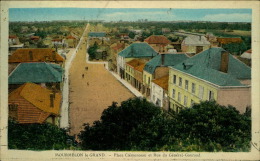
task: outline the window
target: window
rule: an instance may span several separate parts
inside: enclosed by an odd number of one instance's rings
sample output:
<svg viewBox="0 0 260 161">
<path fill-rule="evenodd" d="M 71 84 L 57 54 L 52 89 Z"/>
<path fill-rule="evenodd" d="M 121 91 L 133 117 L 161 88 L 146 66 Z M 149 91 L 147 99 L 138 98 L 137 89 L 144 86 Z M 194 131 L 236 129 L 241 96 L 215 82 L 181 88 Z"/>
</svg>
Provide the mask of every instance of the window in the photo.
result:
<svg viewBox="0 0 260 161">
<path fill-rule="evenodd" d="M 176 84 L 176 79 L 177 79 L 176 75 L 173 75 L 173 84 Z"/>
<path fill-rule="evenodd" d="M 209 101 L 212 100 L 214 100 L 214 92 L 209 90 Z"/>
<path fill-rule="evenodd" d="M 192 92 L 194 95 L 196 91 L 196 87 L 195 83 L 192 83 Z"/>
<path fill-rule="evenodd" d="M 187 98 L 188 100 L 187 96 L 184 96 L 184 105 L 187 106 Z"/>
<path fill-rule="evenodd" d="M 199 98 L 202 99 L 203 99 L 204 89 L 204 87 L 199 85 Z"/>
<path fill-rule="evenodd" d="M 144 82 L 146 85 L 146 75 L 144 75 Z"/>
<path fill-rule="evenodd" d="M 188 80 L 185 80 L 185 89 L 188 90 Z"/>
<path fill-rule="evenodd" d="M 175 89 L 173 89 L 172 92 L 172 98 L 175 98 Z"/>
<path fill-rule="evenodd" d="M 148 77 L 148 85 L 150 85 L 150 77 Z"/>
<path fill-rule="evenodd" d="M 191 99 L 191 108 L 193 106 L 195 102 L 193 102 L 195 101 Z"/>
<path fill-rule="evenodd" d="M 9 110 L 12 111 L 17 111 L 18 104 L 11 103 L 13 104 L 9 104 Z"/>
<path fill-rule="evenodd" d="M 153 95 L 153 99 L 155 102 L 155 95 Z"/>
<path fill-rule="evenodd" d="M 178 92 L 178 101 L 181 102 L 181 94 L 182 93 Z"/>
<path fill-rule="evenodd" d="M 179 85 L 181 88 L 182 84 L 182 79 L 183 78 L 179 77 Z"/>
</svg>

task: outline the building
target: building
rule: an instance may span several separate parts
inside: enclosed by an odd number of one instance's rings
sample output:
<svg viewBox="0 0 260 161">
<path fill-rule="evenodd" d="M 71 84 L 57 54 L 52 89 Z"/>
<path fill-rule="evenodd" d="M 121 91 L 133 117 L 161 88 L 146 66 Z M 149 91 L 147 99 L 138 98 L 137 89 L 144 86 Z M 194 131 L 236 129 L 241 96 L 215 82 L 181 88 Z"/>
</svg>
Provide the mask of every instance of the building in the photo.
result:
<svg viewBox="0 0 260 161">
<path fill-rule="evenodd" d="M 14 35 L 10 35 L 8 39 L 8 43 L 9 47 L 11 45 L 16 45 L 20 44 L 19 38 L 18 37 Z"/>
<path fill-rule="evenodd" d="M 201 101 L 210 100 L 214 100 L 218 103 L 222 105 L 231 105 L 237 108 L 240 112 L 244 112 L 247 106 L 251 106 L 251 69 L 243 63 L 221 48 L 215 47 L 217 48 L 211 48 L 200 53 L 190 58 L 185 60 L 181 63 L 176 66 L 170 67 L 169 76 L 169 89 L 168 89 L 170 100 L 170 108 L 177 112 L 181 109 L 187 107 L 191 107 L 194 103 L 198 103 Z"/>
<path fill-rule="evenodd" d="M 55 85 L 56 89 L 60 90 L 62 85 L 64 69 L 60 67 L 60 65 L 49 63 L 41 62 L 43 63 L 20 63 L 11 73 L 8 78 L 9 90 L 9 92 L 15 89 L 28 82 L 39 84 L 44 87 L 51 88 Z"/>
<path fill-rule="evenodd" d="M 160 78 L 152 80 L 151 99 L 152 102 L 156 105 L 161 107 L 165 110 L 168 111 L 169 106 L 168 93 L 168 89 L 169 75 L 167 75 Z"/>
<path fill-rule="evenodd" d="M 64 60 L 55 50 L 51 49 L 31 48 L 24 48 L 22 49 L 18 49 L 10 56 L 8 61 L 9 63 L 9 74 L 16 68 L 18 64 L 28 62 L 46 62 L 55 63 L 60 65 L 63 66 Z"/>
<path fill-rule="evenodd" d="M 169 34 L 171 31 L 171 29 L 169 28 L 162 28 L 162 33 L 165 34 Z"/>
<path fill-rule="evenodd" d="M 157 79 L 167 75 L 169 74 L 169 68 L 167 67 L 176 65 L 179 63 L 189 58 L 188 57 L 186 54 L 161 54 L 159 55 L 158 55 L 152 59 L 147 63 L 146 64 L 143 71 L 143 84 L 145 91 L 146 96 L 149 98 L 151 91 L 151 82 L 153 79 Z"/>
<path fill-rule="evenodd" d="M 142 83 L 143 83 L 142 75 L 143 73 L 143 69 L 145 65 L 146 61 L 142 59 L 134 59 L 126 63 L 125 68 L 125 78 L 128 83 L 129 83 L 138 90 L 141 91 L 143 91 Z"/>
<path fill-rule="evenodd" d="M 188 36 L 183 40 L 181 44 L 181 48 L 183 52 L 191 53 L 195 53 L 196 54 L 208 49 L 210 46 L 210 42 L 203 36 L 191 35 L 189 36 Z"/>
<path fill-rule="evenodd" d="M 66 37 L 65 42 L 68 46 L 70 48 L 76 48 L 78 42 L 76 37 L 75 37 L 71 35 L 70 35 Z"/>
<path fill-rule="evenodd" d="M 153 48 L 146 43 L 134 43 L 129 46 L 125 48 L 125 49 L 118 53 L 117 60 L 117 71 L 121 78 L 125 79 L 125 63 L 131 60 L 136 58 L 141 59 L 146 59 L 148 60 L 154 57 L 159 54 L 153 49 Z"/>
<path fill-rule="evenodd" d="M 252 50 L 253 49 L 250 49 L 246 51 L 241 55 L 242 58 L 249 59 L 251 60 Z"/>
<path fill-rule="evenodd" d="M 39 123 L 40 124 L 47 122 L 51 123 L 55 125 L 59 125 L 59 114 L 61 103 L 61 93 L 50 90 L 47 89 L 40 86 L 32 83 L 27 83 L 10 93 L 8 97 L 9 113 L 9 117 L 17 121 L 18 123 L 23 124 Z"/>
<path fill-rule="evenodd" d="M 221 38 L 217 38 L 218 46 L 221 47 L 224 45 L 232 43 L 241 43 L 244 41 L 240 38 L 233 38 L 227 37 L 229 38 L 222 37 Z"/>
<path fill-rule="evenodd" d="M 108 59 L 109 59 L 108 63 L 109 67 L 109 70 L 111 70 L 115 72 L 117 71 L 117 54 L 124 49 L 127 44 L 126 43 L 122 43 L 116 42 L 118 43 L 112 43 L 114 44 L 110 45 L 110 53 Z"/>
<path fill-rule="evenodd" d="M 147 42 L 150 45 L 158 52 L 163 53 L 167 51 L 166 46 L 172 42 L 165 37 L 166 36 L 160 35 L 152 35 L 150 36 L 143 41 Z"/>
</svg>

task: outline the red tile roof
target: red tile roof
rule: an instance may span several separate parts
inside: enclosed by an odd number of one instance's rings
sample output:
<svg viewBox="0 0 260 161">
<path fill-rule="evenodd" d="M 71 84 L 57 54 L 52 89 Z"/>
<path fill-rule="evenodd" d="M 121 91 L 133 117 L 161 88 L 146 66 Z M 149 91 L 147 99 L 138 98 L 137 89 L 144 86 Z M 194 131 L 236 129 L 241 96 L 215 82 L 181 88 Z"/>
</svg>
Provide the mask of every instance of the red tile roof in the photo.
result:
<svg viewBox="0 0 260 161">
<path fill-rule="evenodd" d="M 74 36 L 70 35 L 65 38 L 69 39 L 76 39 Z"/>
<path fill-rule="evenodd" d="M 134 68 L 143 64 L 144 64 L 144 62 L 140 60 L 136 59 L 134 59 L 126 63 L 127 65 L 132 67 L 133 68 Z"/>
<path fill-rule="evenodd" d="M 145 63 L 143 64 L 138 66 L 134 68 L 136 70 L 140 72 L 143 72 L 144 66 L 145 68 Z"/>
<path fill-rule="evenodd" d="M 168 87 L 169 75 L 156 79 L 152 80 L 152 82 L 153 82 L 164 89 L 164 90 L 168 91 Z"/>
<path fill-rule="evenodd" d="M 33 40 L 36 40 L 37 38 L 37 40 L 41 38 L 38 36 L 31 36 L 32 41 Z"/>
<path fill-rule="evenodd" d="M 36 49 L 28 48 L 24 48 L 22 49 L 18 49 L 11 55 L 9 59 L 9 63 L 13 63 L 30 62 L 44 62 L 46 61 L 46 57 L 49 57 L 49 61 L 53 62 L 57 61 L 58 62 L 62 62 L 65 60 L 60 55 L 55 52 L 55 57 L 52 56 L 54 50 L 52 49 L 48 49 L 34 48 Z M 32 60 L 30 57 L 30 53 L 29 55 L 30 50 L 32 53 Z M 53 59 L 54 58 L 56 59 Z"/>
<path fill-rule="evenodd" d="M 217 38 L 217 41 L 221 43 L 222 44 L 236 43 L 241 43 L 242 41 L 242 39 L 240 38 Z"/>
<path fill-rule="evenodd" d="M 51 41 L 57 41 L 62 42 L 62 39 L 54 39 Z"/>
<path fill-rule="evenodd" d="M 50 95 L 51 91 L 38 85 L 31 83 L 26 83 L 20 87 L 9 94 L 8 100 L 9 104 L 17 104 L 18 106 L 17 114 L 17 118 L 16 118 L 19 123 L 42 123 L 51 115 L 59 115 L 60 106 L 61 100 L 61 94 L 59 93 L 55 93 L 54 106 L 50 108 Z"/>
<path fill-rule="evenodd" d="M 18 37 L 14 35 L 10 35 L 9 38 L 10 39 L 14 39 Z"/>
<path fill-rule="evenodd" d="M 149 44 L 169 44 L 171 41 L 166 38 L 165 36 L 161 35 L 152 35 L 150 36 L 143 41 L 147 42 Z"/>
</svg>

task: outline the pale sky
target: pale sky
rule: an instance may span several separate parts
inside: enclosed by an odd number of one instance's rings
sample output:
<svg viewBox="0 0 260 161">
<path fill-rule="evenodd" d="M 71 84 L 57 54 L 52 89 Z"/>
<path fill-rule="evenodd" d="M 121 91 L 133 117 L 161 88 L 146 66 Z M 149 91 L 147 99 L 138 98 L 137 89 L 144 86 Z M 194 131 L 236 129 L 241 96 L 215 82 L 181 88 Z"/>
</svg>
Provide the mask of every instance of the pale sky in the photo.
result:
<svg viewBox="0 0 260 161">
<path fill-rule="evenodd" d="M 169 9 L 165 8 L 159 9 L 155 9 L 153 8 L 149 9 L 145 8 L 141 9 L 127 8 L 68 8 L 9 8 L 9 21 L 40 21 L 63 20 L 94 20 L 117 21 L 121 20 L 126 21 L 135 21 L 139 19 L 147 19 L 150 21 L 177 21 L 181 20 L 206 21 L 229 22 L 252 22 L 252 9 Z"/>
</svg>

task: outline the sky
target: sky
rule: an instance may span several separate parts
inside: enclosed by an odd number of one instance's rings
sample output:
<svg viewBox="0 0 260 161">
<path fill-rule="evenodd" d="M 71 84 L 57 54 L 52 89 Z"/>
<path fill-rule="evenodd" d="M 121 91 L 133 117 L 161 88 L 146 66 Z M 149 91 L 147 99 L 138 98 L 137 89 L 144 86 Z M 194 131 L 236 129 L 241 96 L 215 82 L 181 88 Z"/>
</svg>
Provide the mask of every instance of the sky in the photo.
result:
<svg viewBox="0 0 260 161">
<path fill-rule="evenodd" d="M 157 9 L 151 8 L 149 9 L 145 8 L 141 8 L 136 9 L 132 8 L 9 8 L 9 21 L 41 21 L 64 20 L 103 20 L 108 22 L 111 21 L 117 21 L 121 20 L 126 21 L 135 21 L 139 19 L 146 19 L 149 21 L 190 21 L 188 20 L 197 21 L 206 21 L 229 22 L 252 22 L 252 9 L 179 9 L 165 8 Z"/>
</svg>

